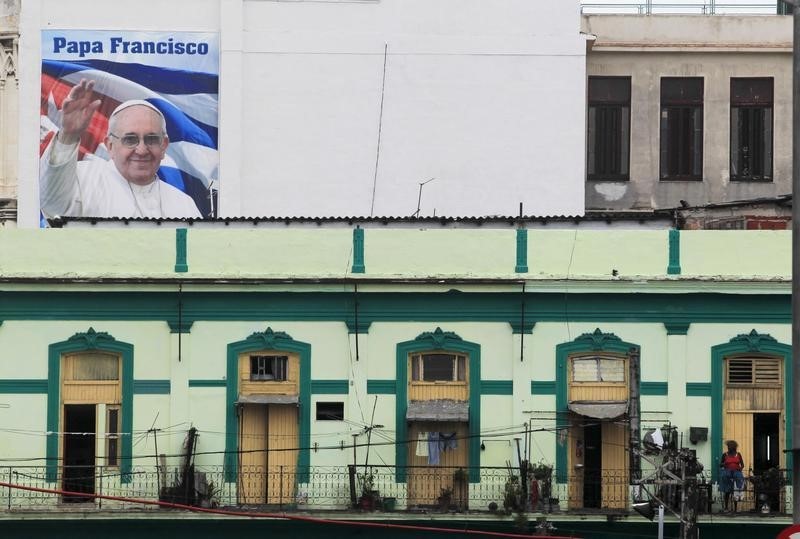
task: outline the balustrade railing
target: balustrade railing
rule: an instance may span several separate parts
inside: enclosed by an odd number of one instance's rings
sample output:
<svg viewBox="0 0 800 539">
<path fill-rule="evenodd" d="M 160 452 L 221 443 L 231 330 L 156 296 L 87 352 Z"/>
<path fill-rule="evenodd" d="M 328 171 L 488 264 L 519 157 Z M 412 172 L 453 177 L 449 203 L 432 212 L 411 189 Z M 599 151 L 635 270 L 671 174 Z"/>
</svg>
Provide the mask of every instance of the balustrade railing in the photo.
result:
<svg viewBox="0 0 800 539">
<path fill-rule="evenodd" d="M 627 472 L 623 470 L 607 470 L 594 475 L 581 471 L 569 476 L 565 484 L 531 476 L 526 486 L 522 484 L 518 471 L 502 467 L 481 467 L 478 471 L 479 482 L 469 482 L 468 470 L 461 468 L 411 466 L 404 469 L 404 481 L 397 482 L 397 469 L 393 466 L 359 466 L 313 467 L 301 474 L 292 466 L 278 466 L 268 469 L 241 469 L 236 482 L 226 482 L 223 466 L 195 466 L 191 477 L 175 467 L 158 469 L 154 466 L 135 466 L 129 475 L 121 476 L 118 469 L 99 466 L 76 469 L 58 468 L 57 481 L 49 482 L 45 467 L 0 467 L 0 480 L 13 486 L 0 488 L 0 511 L 31 511 L 69 508 L 113 510 L 157 510 L 159 506 L 140 503 L 157 501 L 204 507 L 226 507 L 253 508 L 264 512 L 283 511 L 403 510 L 413 512 L 519 511 L 544 512 L 567 511 L 585 512 L 610 510 L 627 511 L 630 505 L 631 489 Z M 786 473 L 781 471 L 780 477 L 768 484 L 756 479 L 748 480 L 738 505 L 738 512 L 767 510 L 778 514 L 786 510 Z M 700 487 L 703 503 L 719 502 L 722 496 L 709 485 Z M 675 492 L 660 492 L 661 497 L 677 496 Z"/>
</svg>

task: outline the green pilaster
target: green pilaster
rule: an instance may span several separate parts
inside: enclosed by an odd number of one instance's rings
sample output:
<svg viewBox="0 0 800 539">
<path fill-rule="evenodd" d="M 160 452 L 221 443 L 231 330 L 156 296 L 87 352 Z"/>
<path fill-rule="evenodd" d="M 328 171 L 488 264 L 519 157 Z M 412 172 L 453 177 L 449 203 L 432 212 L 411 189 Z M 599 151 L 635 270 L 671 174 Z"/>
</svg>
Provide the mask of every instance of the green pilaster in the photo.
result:
<svg viewBox="0 0 800 539">
<path fill-rule="evenodd" d="M 353 263 L 351 271 L 353 273 L 365 273 L 364 248 L 364 229 L 358 227 L 353 230 Z"/>
<path fill-rule="evenodd" d="M 528 273 L 528 244 L 527 229 L 522 228 L 518 228 L 516 232 L 516 260 L 515 273 Z"/>
<path fill-rule="evenodd" d="M 188 272 L 187 255 L 187 229 L 183 228 L 178 228 L 176 231 L 176 261 L 174 269 L 174 272 L 179 273 Z"/>
<path fill-rule="evenodd" d="M 669 256 L 668 261 L 667 274 L 672 275 L 678 275 L 681 273 L 680 258 L 680 231 L 676 229 L 671 229 L 669 232 Z"/>
</svg>

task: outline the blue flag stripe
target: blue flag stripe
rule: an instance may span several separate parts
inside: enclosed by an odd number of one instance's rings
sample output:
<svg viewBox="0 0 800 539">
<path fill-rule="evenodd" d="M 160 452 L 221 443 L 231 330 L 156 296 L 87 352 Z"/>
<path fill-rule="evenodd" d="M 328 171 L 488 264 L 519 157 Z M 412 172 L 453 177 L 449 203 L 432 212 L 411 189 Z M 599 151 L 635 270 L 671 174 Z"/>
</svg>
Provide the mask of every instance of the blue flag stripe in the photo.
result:
<svg viewBox="0 0 800 539">
<path fill-rule="evenodd" d="M 173 94 L 192 94 L 199 93 L 218 94 L 219 88 L 219 80 L 217 75 L 198 72 L 151 66 L 141 64 L 112 62 L 105 60 L 86 60 L 69 62 L 53 60 L 42 60 L 42 71 L 57 78 L 69 73 L 81 71 L 87 69 L 94 69 L 113 73 L 150 89 L 155 92 Z"/>
<path fill-rule="evenodd" d="M 146 99 L 163 113 L 167 126 L 167 132 L 171 142 L 185 141 L 216 149 L 218 146 L 218 128 L 200 123 L 196 120 L 188 118 L 182 111 L 167 101 L 162 99 L 152 99 Z"/>
</svg>

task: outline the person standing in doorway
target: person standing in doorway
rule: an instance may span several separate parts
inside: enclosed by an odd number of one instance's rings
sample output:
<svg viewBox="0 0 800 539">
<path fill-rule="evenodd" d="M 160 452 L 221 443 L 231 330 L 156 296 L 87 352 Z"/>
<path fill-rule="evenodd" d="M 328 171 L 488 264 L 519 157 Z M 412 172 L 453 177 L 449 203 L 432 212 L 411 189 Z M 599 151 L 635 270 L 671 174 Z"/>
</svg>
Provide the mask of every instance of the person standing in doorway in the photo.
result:
<svg viewBox="0 0 800 539">
<path fill-rule="evenodd" d="M 738 451 L 738 443 L 734 440 L 729 440 L 726 442 L 727 450 L 722 456 L 720 462 L 720 478 L 719 489 L 723 496 L 723 512 L 734 511 L 737 502 L 739 501 L 744 484 L 744 478 L 742 470 L 744 469 L 744 463 L 742 455 Z"/>
</svg>

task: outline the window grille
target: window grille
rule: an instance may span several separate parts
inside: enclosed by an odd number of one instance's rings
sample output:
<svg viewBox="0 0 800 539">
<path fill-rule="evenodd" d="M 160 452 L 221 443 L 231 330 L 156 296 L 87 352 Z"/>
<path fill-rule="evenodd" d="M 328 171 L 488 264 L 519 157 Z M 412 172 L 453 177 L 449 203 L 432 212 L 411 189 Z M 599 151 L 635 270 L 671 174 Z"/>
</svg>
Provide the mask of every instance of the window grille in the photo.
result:
<svg viewBox="0 0 800 539">
<path fill-rule="evenodd" d="M 702 77 L 663 77 L 661 81 L 660 168 L 660 176 L 662 180 L 702 180 L 703 150 L 703 103 L 704 81 Z"/>
<path fill-rule="evenodd" d="M 780 385 L 782 382 L 781 371 L 781 361 L 776 358 L 730 358 L 727 362 L 727 384 L 732 385 Z"/>
<path fill-rule="evenodd" d="M 288 363 L 288 356 L 259 355 L 250 356 L 250 381 L 283 381 L 287 380 Z"/>
</svg>

